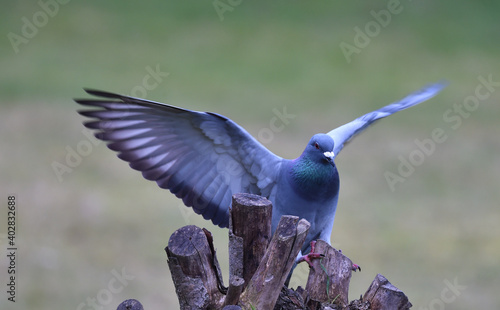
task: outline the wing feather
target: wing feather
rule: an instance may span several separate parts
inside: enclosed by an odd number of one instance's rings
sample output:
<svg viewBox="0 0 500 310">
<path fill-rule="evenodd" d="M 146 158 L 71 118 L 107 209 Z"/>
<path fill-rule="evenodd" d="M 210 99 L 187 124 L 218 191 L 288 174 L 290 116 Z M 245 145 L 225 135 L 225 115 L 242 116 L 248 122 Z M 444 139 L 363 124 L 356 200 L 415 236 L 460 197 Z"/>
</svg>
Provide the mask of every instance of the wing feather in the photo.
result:
<svg viewBox="0 0 500 310">
<path fill-rule="evenodd" d="M 336 157 L 347 142 L 348 142 L 356 135 L 360 133 L 376 121 L 380 119 L 423 102 L 437 95 L 448 83 L 441 82 L 440 83 L 430 84 L 419 90 L 410 94 L 401 100 L 388 105 L 378 110 L 366 114 L 352 121 L 333 130 L 328 133 L 334 140 L 334 153 Z"/>
<path fill-rule="evenodd" d="M 108 142 L 108 147 L 117 152 L 120 159 L 127 161 L 132 168 L 141 172 L 146 179 L 156 181 L 159 187 L 169 190 L 197 213 L 221 227 L 228 227 L 228 211 L 232 194 L 240 192 L 253 193 L 269 197 L 275 186 L 283 159 L 269 151 L 242 128 L 232 121 L 221 115 L 213 113 L 192 111 L 157 102 L 96 90 L 85 90 L 89 94 L 100 98 L 94 99 L 76 99 L 77 103 L 90 108 L 78 112 L 91 120 L 83 123 L 88 128 L 96 130 L 95 137 Z"/>
</svg>

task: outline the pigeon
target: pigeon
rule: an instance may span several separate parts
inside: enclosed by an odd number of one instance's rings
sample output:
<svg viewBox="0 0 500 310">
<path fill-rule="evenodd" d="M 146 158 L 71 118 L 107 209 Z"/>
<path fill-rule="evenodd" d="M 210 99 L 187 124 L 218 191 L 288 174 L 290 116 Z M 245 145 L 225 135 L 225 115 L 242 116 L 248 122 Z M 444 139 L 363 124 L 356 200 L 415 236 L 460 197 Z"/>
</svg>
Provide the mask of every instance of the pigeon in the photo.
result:
<svg viewBox="0 0 500 310">
<path fill-rule="evenodd" d="M 432 98 L 445 87 L 445 82 L 430 84 L 398 101 L 375 111 L 366 114 L 327 133 L 314 134 L 300 156 L 292 160 L 282 158 L 272 153 L 243 128 L 227 117 L 215 113 L 194 111 L 158 102 L 97 90 L 85 89 L 88 94 L 97 97 L 92 99 L 74 99 L 77 103 L 88 108 L 77 112 L 91 119 L 83 123 L 86 127 L 96 131 L 95 136 L 106 142 L 109 149 L 118 152 L 118 157 L 129 163 L 130 167 L 141 172 L 144 178 L 156 182 L 160 188 L 167 189 L 204 218 L 221 227 L 229 227 L 229 210 L 232 195 L 236 193 L 250 193 L 268 198 L 273 203 L 272 218 L 272 232 L 276 229 L 282 215 L 292 215 L 306 219 L 311 224 L 308 236 L 299 254 L 311 252 L 311 256 L 300 260 L 319 257 L 311 251 L 311 241 L 324 239 L 329 245 L 339 194 L 339 175 L 334 161 L 347 142 L 378 120 Z"/>
</svg>

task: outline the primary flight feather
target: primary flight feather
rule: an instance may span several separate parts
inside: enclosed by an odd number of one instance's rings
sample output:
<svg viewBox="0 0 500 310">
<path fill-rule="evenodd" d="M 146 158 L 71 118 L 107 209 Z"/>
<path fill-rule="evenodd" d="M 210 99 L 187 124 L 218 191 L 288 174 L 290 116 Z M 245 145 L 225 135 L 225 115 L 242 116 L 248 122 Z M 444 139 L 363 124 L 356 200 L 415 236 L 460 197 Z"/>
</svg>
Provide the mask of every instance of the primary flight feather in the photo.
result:
<svg viewBox="0 0 500 310">
<path fill-rule="evenodd" d="M 83 124 L 87 127 L 96 130 L 96 137 L 108 142 L 108 147 L 118 153 L 118 157 L 128 162 L 133 169 L 141 171 L 144 178 L 154 181 L 162 188 L 169 190 L 197 213 L 221 227 L 229 227 L 229 207 L 234 193 L 250 193 L 267 197 L 273 204 L 272 231 L 276 228 L 281 215 L 295 215 L 308 220 L 311 226 L 301 253 L 307 253 L 311 240 L 322 239 L 329 243 L 339 194 L 339 177 L 334 160 L 346 143 L 377 120 L 430 99 L 443 89 L 445 83 L 435 83 L 427 86 L 396 102 L 362 116 L 325 134 L 317 134 L 313 136 L 300 156 L 292 160 L 282 158 L 272 153 L 235 122 L 219 114 L 193 111 L 157 102 L 102 91 L 85 89 L 87 93 L 96 97 L 95 99 L 77 99 L 76 103 L 92 108 L 78 112 L 91 120 Z"/>
</svg>

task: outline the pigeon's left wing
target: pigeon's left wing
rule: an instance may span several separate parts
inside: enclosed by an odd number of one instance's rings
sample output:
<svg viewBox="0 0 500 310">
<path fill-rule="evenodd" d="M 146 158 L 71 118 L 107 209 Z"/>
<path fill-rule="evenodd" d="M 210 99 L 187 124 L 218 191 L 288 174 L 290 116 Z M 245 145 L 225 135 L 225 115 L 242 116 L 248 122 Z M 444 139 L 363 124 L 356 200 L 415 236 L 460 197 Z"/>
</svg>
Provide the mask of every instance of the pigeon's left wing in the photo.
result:
<svg viewBox="0 0 500 310">
<path fill-rule="evenodd" d="M 79 99 L 75 101 L 82 105 L 95 108 L 78 112 L 94 120 L 84 123 L 88 128 L 97 130 L 96 137 L 108 142 L 108 147 L 119 153 L 118 157 L 130 163 L 131 168 L 141 171 L 146 179 L 156 181 L 161 188 L 167 189 L 183 200 L 184 204 L 193 208 L 195 212 L 217 225 L 224 227 L 228 226 L 228 210 L 233 194 L 241 192 L 252 193 L 268 197 L 272 194 L 282 160 L 267 149 L 242 128 L 226 117 L 213 113 L 192 111 L 152 101 L 95 90 L 86 90 L 89 94 L 102 97 L 98 99 Z"/>
<path fill-rule="evenodd" d="M 446 85 L 445 82 L 438 83 L 429 85 L 407 96 L 401 100 L 386 106 L 378 110 L 366 114 L 352 121 L 333 130 L 327 133 L 334 139 L 334 149 L 333 151 L 336 157 L 345 144 L 350 141 L 353 137 L 361 132 L 376 121 L 397 112 L 408 108 L 430 99 L 443 89 Z"/>
</svg>

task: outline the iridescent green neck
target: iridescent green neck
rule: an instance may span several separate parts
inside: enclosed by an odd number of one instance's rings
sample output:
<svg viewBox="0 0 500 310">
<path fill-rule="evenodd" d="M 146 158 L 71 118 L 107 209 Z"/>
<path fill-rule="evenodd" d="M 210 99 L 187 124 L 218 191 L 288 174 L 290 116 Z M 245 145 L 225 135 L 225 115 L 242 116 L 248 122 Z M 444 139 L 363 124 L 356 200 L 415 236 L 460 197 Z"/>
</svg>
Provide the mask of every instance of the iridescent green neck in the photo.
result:
<svg viewBox="0 0 500 310">
<path fill-rule="evenodd" d="M 289 170 L 289 176 L 293 187 L 304 196 L 313 198 L 316 197 L 322 197 L 326 198 L 338 194 L 339 182 L 337 168 L 329 163 L 321 163 L 315 162 L 306 157 L 299 157 L 298 159 L 291 161 L 291 166 Z"/>
</svg>

